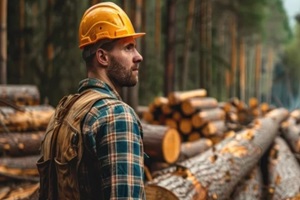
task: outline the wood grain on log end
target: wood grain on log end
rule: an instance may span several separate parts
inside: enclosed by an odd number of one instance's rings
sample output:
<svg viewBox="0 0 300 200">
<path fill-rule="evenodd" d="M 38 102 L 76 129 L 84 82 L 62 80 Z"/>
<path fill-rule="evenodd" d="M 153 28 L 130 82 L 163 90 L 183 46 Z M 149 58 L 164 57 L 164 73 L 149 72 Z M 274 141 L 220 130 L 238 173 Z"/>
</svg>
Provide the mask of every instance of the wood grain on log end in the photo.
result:
<svg viewBox="0 0 300 200">
<path fill-rule="evenodd" d="M 178 158 L 180 153 L 181 139 L 179 134 L 177 130 L 175 129 L 171 129 L 165 134 L 164 139 L 162 145 L 163 155 L 164 153 L 164 158 L 167 163 L 171 163 L 175 162 Z"/>
</svg>

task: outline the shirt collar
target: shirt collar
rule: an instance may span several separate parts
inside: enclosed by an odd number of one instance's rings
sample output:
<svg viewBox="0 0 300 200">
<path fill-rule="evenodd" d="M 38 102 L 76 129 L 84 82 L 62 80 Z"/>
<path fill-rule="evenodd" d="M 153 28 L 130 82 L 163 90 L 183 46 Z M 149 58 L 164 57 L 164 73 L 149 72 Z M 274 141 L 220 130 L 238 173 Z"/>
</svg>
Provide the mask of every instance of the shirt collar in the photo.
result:
<svg viewBox="0 0 300 200">
<path fill-rule="evenodd" d="M 121 98 L 119 94 L 112 88 L 106 83 L 101 80 L 94 78 L 86 78 L 79 82 L 79 87 L 78 91 L 79 93 L 83 92 L 83 91 L 88 89 L 92 89 L 92 88 L 99 91 L 110 95 L 117 99 L 121 100 Z"/>
</svg>

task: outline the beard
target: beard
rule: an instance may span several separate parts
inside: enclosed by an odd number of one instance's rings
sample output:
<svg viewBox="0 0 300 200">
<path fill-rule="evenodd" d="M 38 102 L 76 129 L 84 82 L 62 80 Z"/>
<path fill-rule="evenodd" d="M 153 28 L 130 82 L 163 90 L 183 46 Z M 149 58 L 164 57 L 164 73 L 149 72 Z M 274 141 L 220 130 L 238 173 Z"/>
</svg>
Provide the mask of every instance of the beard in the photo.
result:
<svg viewBox="0 0 300 200">
<path fill-rule="evenodd" d="M 133 66 L 128 69 L 123 65 L 115 59 L 116 58 L 112 56 L 111 59 L 111 64 L 107 69 L 107 74 L 111 81 L 116 85 L 120 87 L 131 87 L 136 85 L 138 81 L 138 75 L 135 76 L 133 73 L 133 69 L 139 68 L 137 66 Z"/>
</svg>

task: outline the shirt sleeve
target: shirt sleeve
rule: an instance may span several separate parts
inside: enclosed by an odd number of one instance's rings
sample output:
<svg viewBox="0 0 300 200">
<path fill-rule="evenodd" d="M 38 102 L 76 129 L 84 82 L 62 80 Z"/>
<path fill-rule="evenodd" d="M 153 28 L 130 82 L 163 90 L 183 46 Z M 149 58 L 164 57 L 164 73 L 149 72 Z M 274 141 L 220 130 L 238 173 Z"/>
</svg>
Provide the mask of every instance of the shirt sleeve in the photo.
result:
<svg viewBox="0 0 300 200">
<path fill-rule="evenodd" d="M 107 113 L 106 123 L 102 124 L 99 133 L 102 137 L 97 142 L 96 138 L 96 148 L 97 156 L 100 161 L 101 165 L 103 193 L 104 193 L 105 199 L 144 199 L 144 175 L 143 150 L 141 132 L 138 120 L 132 112 L 132 110 L 125 106 L 118 105 Z"/>
</svg>

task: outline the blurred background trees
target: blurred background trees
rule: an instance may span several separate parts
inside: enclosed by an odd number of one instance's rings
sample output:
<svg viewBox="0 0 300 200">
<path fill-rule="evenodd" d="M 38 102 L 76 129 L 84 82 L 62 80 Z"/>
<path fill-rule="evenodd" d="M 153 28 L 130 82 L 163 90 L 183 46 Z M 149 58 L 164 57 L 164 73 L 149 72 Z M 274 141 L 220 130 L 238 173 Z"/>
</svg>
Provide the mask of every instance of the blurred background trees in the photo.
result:
<svg viewBox="0 0 300 200">
<path fill-rule="evenodd" d="M 139 0 L 113 0 L 124 9 L 135 24 L 136 31 L 146 31 L 146 36 L 138 40 L 139 49 L 145 59 L 141 65 L 139 86 L 134 89 L 125 89 L 122 95 L 125 101 L 132 105 L 148 105 L 155 96 L 166 96 L 170 91 L 203 88 L 207 90 L 209 96 L 215 97 L 220 101 L 226 100 L 232 97 L 237 97 L 245 101 L 252 97 L 256 97 L 259 101 L 263 101 L 292 109 L 299 106 L 299 70 L 300 60 L 297 50 L 300 44 L 300 37 L 299 26 L 293 31 L 289 26 L 286 13 L 280 0 L 157 0 L 153 1 Z M 49 0 L 45 1 L 37 0 L 9 0 L 7 4 L 7 67 L 6 84 L 35 84 L 40 88 L 42 98 L 48 101 L 52 105 L 56 105 L 61 97 L 68 93 L 76 91 L 79 81 L 85 77 L 85 68 L 78 45 L 78 26 L 83 12 L 90 6 L 101 1 L 97 0 L 84 1 L 80 0 Z M 1 50 L 5 44 L 1 42 Z M 1 56 L 1 64 L 5 59 Z"/>
</svg>

